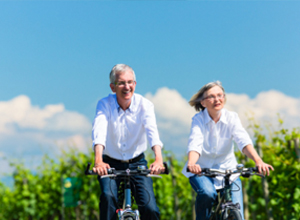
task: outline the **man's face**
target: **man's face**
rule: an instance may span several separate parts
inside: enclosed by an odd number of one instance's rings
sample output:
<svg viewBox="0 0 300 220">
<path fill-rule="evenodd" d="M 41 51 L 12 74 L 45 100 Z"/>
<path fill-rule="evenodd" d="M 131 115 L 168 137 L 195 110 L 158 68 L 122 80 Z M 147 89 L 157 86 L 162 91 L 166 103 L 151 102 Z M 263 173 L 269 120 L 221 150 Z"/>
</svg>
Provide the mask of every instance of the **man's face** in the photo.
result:
<svg viewBox="0 0 300 220">
<path fill-rule="evenodd" d="M 118 101 L 118 102 L 129 101 L 133 95 L 135 90 L 136 83 L 134 80 L 133 73 L 129 70 L 125 70 L 127 71 L 121 72 L 116 74 L 116 79 L 115 84 L 110 84 L 111 90 L 116 93 L 116 94 Z"/>
</svg>

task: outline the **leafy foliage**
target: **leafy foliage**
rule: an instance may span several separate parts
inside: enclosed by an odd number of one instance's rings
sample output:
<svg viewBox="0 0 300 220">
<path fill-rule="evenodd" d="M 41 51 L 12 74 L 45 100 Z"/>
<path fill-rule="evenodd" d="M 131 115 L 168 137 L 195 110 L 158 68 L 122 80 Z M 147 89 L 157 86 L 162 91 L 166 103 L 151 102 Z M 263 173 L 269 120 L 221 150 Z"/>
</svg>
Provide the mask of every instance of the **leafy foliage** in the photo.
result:
<svg viewBox="0 0 300 220">
<path fill-rule="evenodd" d="M 84 176 L 84 172 L 86 164 L 93 161 L 93 151 L 87 155 L 71 149 L 67 152 L 62 152 L 62 155 L 56 161 L 46 156 L 41 167 L 34 173 L 26 168 L 21 164 L 12 164 L 16 171 L 13 176 L 14 180 L 14 186 L 12 190 L 0 183 L 0 219 L 7 220 L 28 220 L 51 219 L 55 220 L 64 219 L 99 219 L 99 210 L 98 205 L 99 201 L 100 189 L 98 182 L 94 176 Z M 256 219 L 268 219 L 268 211 L 275 219 L 290 220 L 295 219 L 300 219 L 300 167 L 299 156 L 296 152 L 297 141 L 300 137 L 299 130 L 295 129 L 291 131 L 281 128 L 275 131 L 269 132 L 268 136 L 263 133 L 261 127 L 254 123 L 251 128 L 254 132 L 254 142 L 256 147 L 260 147 L 263 160 L 267 163 L 272 164 L 275 170 L 266 179 L 269 188 L 265 189 L 261 186 L 263 181 L 260 177 L 253 177 L 249 179 L 243 179 L 243 184 L 247 192 L 249 199 L 249 204 L 250 220 L 254 215 Z M 180 173 L 184 164 L 181 160 L 177 160 L 170 152 L 164 152 L 164 160 L 169 162 L 170 171 L 170 175 L 164 175 L 162 179 L 154 179 L 154 189 L 157 203 L 161 213 L 161 219 L 185 219 L 189 220 L 194 218 L 193 211 L 193 205 L 195 200 L 193 191 L 187 178 Z M 77 177 L 82 179 L 82 185 L 80 195 L 80 204 L 76 207 L 63 207 L 63 190 L 62 180 L 68 177 Z M 238 159 L 244 163 L 246 167 L 251 167 L 255 165 L 252 161 L 247 160 L 241 153 L 237 153 Z M 153 155 L 147 155 L 149 164 L 154 160 Z M 268 197 L 265 199 L 266 190 L 268 191 Z"/>
<path fill-rule="evenodd" d="M 250 213 L 255 216 L 256 219 L 269 219 L 272 215 L 274 219 L 291 220 L 300 219 L 300 164 L 299 155 L 296 154 L 296 148 L 297 139 L 299 144 L 300 132 L 295 128 L 290 131 L 286 129 L 272 130 L 270 127 L 268 136 L 264 134 L 262 127 L 253 121 L 252 122 L 251 128 L 254 132 L 255 142 L 255 147 L 264 161 L 274 167 L 274 171 L 263 180 L 259 177 L 253 177 L 249 179 L 244 179 L 243 181 L 250 199 Z M 247 159 L 240 152 L 236 154 L 241 161 L 246 161 Z M 246 166 L 251 167 L 255 165 L 253 161 L 246 162 Z M 268 188 L 264 189 L 262 184 L 264 181 Z M 264 194 L 268 193 L 268 198 L 264 199 Z M 281 125 L 283 120 L 279 119 Z M 269 211 L 270 216 L 267 215 Z"/>
</svg>

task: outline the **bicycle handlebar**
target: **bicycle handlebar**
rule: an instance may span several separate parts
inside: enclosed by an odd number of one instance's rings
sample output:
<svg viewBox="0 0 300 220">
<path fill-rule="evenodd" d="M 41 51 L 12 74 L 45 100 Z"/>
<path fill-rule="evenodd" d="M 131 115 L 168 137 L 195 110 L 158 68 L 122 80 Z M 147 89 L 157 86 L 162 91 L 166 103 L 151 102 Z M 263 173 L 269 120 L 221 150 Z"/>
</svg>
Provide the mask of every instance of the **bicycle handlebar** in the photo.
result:
<svg viewBox="0 0 300 220">
<path fill-rule="evenodd" d="M 206 176 L 212 177 L 228 175 L 229 176 L 233 174 L 241 174 L 241 176 L 249 178 L 251 175 L 257 175 L 261 177 L 265 177 L 264 175 L 260 174 L 257 167 L 251 167 L 251 168 L 233 169 L 224 170 L 209 168 L 204 168 L 200 169 L 202 170 L 200 174 L 198 175 L 203 176 L 203 175 Z M 187 172 L 190 172 L 188 166 L 187 168 Z"/>
<path fill-rule="evenodd" d="M 110 168 L 106 170 L 108 171 L 108 175 L 105 175 L 105 177 L 125 176 L 131 176 L 138 175 L 156 177 L 160 177 L 149 173 L 152 171 L 150 169 L 132 170 L 129 169 L 125 170 L 115 170 L 115 168 Z M 90 170 L 91 163 L 88 163 L 88 164 L 85 171 L 85 175 L 99 175 L 92 170 Z M 169 170 L 166 162 L 163 163 L 165 170 L 163 173 L 159 173 L 162 174 L 169 174 Z"/>
</svg>

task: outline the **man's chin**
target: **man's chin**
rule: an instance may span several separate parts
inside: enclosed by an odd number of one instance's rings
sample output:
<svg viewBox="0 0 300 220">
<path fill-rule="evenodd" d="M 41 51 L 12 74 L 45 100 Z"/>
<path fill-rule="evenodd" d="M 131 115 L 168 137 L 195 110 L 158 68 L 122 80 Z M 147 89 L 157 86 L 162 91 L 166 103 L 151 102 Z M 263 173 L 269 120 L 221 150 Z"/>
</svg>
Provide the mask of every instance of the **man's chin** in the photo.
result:
<svg viewBox="0 0 300 220">
<path fill-rule="evenodd" d="M 130 100 L 132 96 L 132 94 L 125 95 L 124 93 L 123 98 L 123 99 L 128 100 Z"/>
</svg>

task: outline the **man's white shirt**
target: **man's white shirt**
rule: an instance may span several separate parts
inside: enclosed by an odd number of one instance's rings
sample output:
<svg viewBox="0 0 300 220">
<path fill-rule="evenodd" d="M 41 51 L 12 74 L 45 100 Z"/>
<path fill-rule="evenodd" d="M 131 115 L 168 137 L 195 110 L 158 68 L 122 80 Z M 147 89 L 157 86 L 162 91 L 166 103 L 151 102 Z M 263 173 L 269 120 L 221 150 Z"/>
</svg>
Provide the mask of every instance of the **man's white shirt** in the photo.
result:
<svg viewBox="0 0 300 220">
<path fill-rule="evenodd" d="M 104 146 L 103 154 L 119 160 L 126 160 L 134 158 L 147 150 L 147 138 L 151 147 L 155 145 L 164 146 L 160 140 L 157 128 L 153 104 L 148 100 L 138 94 L 134 94 L 132 97 L 130 107 L 124 111 L 118 104 L 116 94 L 110 94 L 110 95 L 100 100 L 97 105 L 95 119 L 94 119 L 92 135 L 93 145 L 100 144 Z"/>
</svg>

